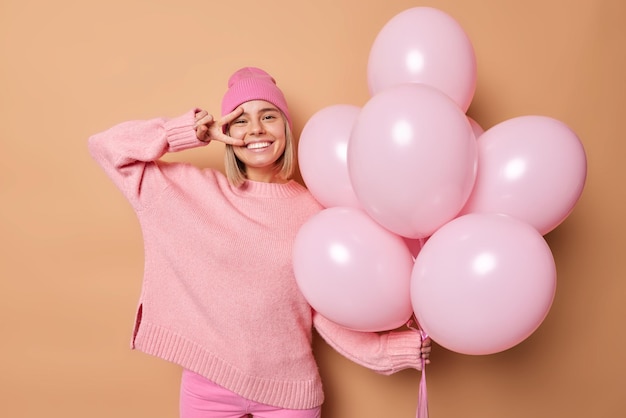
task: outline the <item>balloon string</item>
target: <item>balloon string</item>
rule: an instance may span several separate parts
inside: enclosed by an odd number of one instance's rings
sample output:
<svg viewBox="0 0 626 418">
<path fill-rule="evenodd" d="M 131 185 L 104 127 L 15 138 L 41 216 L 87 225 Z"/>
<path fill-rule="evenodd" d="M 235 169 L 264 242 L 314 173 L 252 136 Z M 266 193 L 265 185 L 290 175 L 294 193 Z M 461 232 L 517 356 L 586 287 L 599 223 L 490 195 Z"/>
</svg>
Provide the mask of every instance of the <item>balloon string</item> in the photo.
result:
<svg viewBox="0 0 626 418">
<path fill-rule="evenodd" d="M 418 391 L 418 406 L 416 414 L 416 418 L 428 418 L 429 414 L 428 407 L 427 391 L 426 378 L 426 361 L 422 356 L 421 361 L 421 366 L 422 366 L 420 383 Z M 412 319 L 407 323 L 408 328 L 419 331 L 422 343 L 428 338 L 428 334 L 420 328 L 416 320 Z"/>
<path fill-rule="evenodd" d="M 426 364 L 425 359 L 422 358 L 422 367 L 421 376 L 418 394 L 418 408 L 416 418 L 428 418 L 429 413 L 428 408 L 427 390 L 426 381 Z M 422 335 L 422 342 L 428 336 L 422 331 L 420 331 L 421 337 Z"/>
</svg>

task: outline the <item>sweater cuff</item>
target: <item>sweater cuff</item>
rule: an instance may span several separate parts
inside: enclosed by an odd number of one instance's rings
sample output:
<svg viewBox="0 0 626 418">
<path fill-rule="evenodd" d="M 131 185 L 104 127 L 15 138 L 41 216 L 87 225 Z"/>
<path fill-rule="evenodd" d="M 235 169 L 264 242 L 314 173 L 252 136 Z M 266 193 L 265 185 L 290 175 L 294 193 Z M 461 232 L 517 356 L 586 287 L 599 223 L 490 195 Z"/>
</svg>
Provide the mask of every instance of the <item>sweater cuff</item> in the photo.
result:
<svg viewBox="0 0 626 418">
<path fill-rule="evenodd" d="M 387 352 L 389 356 L 391 364 L 390 374 L 409 368 L 422 370 L 421 346 L 422 342 L 421 336 L 418 331 L 410 330 L 412 331 L 392 332 L 387 333 Z"/>
<path fill-rule="evenodd" d="M 167 120 L 164 125 L 166 132 L 170 152 L 182 151 L 186 149 L 207 145 L 207 142 L 203 142 L 197 139 L 196 132 L 194 127 L 195 123 L 195 114 L 199 109 L 195 108 L 180 116 Z"/>
</svg>

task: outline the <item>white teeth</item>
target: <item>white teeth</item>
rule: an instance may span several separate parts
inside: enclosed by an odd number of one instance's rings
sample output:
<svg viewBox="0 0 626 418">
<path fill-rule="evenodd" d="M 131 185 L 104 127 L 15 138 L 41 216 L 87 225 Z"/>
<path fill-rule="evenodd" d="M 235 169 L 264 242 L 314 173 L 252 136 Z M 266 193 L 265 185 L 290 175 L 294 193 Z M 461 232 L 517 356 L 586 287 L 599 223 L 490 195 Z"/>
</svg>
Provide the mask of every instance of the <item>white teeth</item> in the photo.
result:
<svg viewBox="0 0 626 418">
<path fill-rule="evenodd" d="M 270 143 L 268 142 L 258 142 L 256 143 L 252 143 L 247 146 L 248 149 L 257 149 L 264 148 L 270 146 Z"/>
</svg>

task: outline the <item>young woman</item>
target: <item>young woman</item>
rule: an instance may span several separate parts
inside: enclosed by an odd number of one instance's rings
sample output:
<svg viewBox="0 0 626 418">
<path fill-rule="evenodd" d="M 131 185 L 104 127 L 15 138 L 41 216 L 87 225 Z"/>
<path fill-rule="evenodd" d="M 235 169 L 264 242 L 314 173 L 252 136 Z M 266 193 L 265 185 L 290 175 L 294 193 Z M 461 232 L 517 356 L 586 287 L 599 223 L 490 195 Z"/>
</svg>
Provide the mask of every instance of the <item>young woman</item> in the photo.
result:
<svg viewBox="0 0 626 418">
<path fill-rule="evenodd" d="M 302 185 L 292 180 L 296 158 L 289 111 L 285 97 L 270 75 L 258 68 L 248 67 L 236 71 L 229 79 L 219 119 L 197 108 L 175 118 L 125 122 L 89 138 L 89 151 L 135 209 L 143 233 L 145 252 L 144 278 L 130 347 L 183 366 L 179 409 L 183 418 L 243 417 L 319 417 L 323 398 L 322 386 L 311 347 L 313 327 L 334 348 L 349 359 L 385 375 L 407 368 L 419 369 L 431 350 L 429 341 L 423 343 L 417 331 L 365 333 L 343 329 L 312 310 L 297 287 L 292 268 L 292 245 L 301 224 L 323 208 Z M 165 154 L 205 145 L 214 140 L 226 143 L 225 176 L 215 169 L 201 169 L 185 163 L 169 163 L 158 160 Z"/>
</svg>

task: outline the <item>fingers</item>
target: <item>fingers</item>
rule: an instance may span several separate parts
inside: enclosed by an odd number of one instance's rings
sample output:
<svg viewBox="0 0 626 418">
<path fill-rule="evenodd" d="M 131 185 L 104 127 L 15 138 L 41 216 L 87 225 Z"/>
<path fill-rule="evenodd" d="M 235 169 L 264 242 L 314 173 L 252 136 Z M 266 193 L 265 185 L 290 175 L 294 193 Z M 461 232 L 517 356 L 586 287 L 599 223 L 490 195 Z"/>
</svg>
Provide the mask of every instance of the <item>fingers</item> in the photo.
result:
<svg viewBox="0 0 626 418">
<path fill-rule="evenodd" d="M 211 132 L 213 138 L 225 143 L 236 146 L 242 146 L 245 144 L 243 140 L 234 138 L 224 133 L 223 127 L 227 126 L 237 118 L 243 114 L 243 108 L 238 107 L 220 119 L 215 125 L 215 130 L 212 129 Z"/>
<path fill-rule="evenodd" d="M 426 364 L 430 364 L 430 362 L 429 358 L 432 348 L 432 343 L 431 339 L 428 337 L 424 339 L 423 340 L 421 346 L 421 356 L 424 360 Z"/>
<path fill-rule="evenodd" d="M 422 340 L 422 347 L 424 348 L 428 348 L 430 351 L 430 349 L 432 345 L 432 341 L 430 337 L 427 337 Z"/>
<path fill-rule="evenodd" d="M 200 125 L 196 127 L 196 135 L 197 139 L 203 142 L 209 142 L 210 140 L 208 127 L 205 125 Z"/>
<path fill-rule="evenodd" d="M 227 144 L 240 147 L 245 145 L 245 141 L 241 139 L 237 139 L 223 133 L 220 128 L 219 133 L 215 134 L 214 139 L 218 140 L 226 144 Z"/>
<path fill-rule="evenodd" d="M 195 113 L 195 117 L 196 125 L 198 124 L 198 121 L 208 116 L 208 112 L 205 110 L 201 110 L 201 109 Z"/>
<path fill-rule="evenodd" d="M 195 121 L 194 126 L 198 140 L 205 142 L 209 142 L 215 140 L 228 144 L 236 146 L 244 146 L 244 140 L 234 138 L 223 133 L 223 127 L 226 126 L 238 117 L 243 113 L 243 109 L 239 107 L 232 112 L 226 115 L 221 119 L 216 121 L 213 116 L 204 110 L 198 111 L 195 115 Z"/>
<path fill-rule="evenodd" d="M 242 115 L 244 111 L 242 107 L 238 107 L 231 112 L 223 117 L 221 121 L 220 121 L 223 126 L 229 124 L 237 118 Z"/>
<path fill-rule="evenodd" d="M 195 126 L 197 127 L 201 125 L 205 125 L 207 126 L 213 123 L 214 123 L 214 121 L 212 115 L 207 115 L 197 120 L 196 119 Z"/>
<path fill-rule="evenodd" d="M 213 117 L 204 110 L 199 110 L 195 115 L 195 122 L 194 126 L 196 131 L 196 136 L 198 140 L 205 142 L 210 142 L 209 131 L 208 126 L 213 123 Z"/>
<path fill-rule="evenodd" d="M 242 146 L 246 143 L 241 139 L 237 139 L 230 136 L 224 133 L 222 129 L 223 124 L 221 122 L 210 125 L 208 134 L 210 138 L 230 145 L 237 146 Z"/>
</svg>

